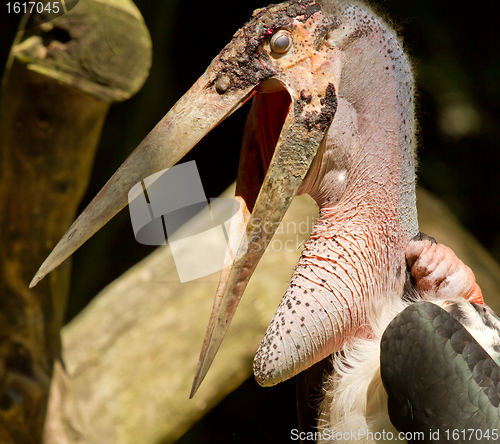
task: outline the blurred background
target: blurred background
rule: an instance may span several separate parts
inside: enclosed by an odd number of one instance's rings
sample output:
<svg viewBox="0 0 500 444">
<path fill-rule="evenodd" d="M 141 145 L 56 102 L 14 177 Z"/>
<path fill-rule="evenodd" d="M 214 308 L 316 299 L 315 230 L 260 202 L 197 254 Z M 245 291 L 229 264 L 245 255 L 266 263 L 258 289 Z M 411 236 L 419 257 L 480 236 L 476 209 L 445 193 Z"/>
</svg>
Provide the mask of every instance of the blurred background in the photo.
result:
<svg viewBox="0 0 500 444">
<path fill-rule="evenodd" d="M 500 185 L 498 170 L 500 131 L 500 54 L 496 24 L 496 5 L 494 1 L 482 2 L 478 6 L 447 1 L 402 2 L 397 0 L 371 2 L 375 9 L 390 21 L 402 36 L 413 63 L 417 82 L 419 134 L 419 184 L 432 192 L 448 205 L 465 227 L 471 231 L 496 259 L 500 261 L 500 207 L 497 195 Z M 198 0 L 135 0 L 152 35 L 154 56 L 151 74 L 142 90 L 130 100 L 113 106 L 107 119 L 88 192 L 81 206 L 81 211 L 127 156 L 200 75 L 237 30 L 249 19 L 253 10 L 268 5 L 265 1 L 248 0 L 244 2 L 217 0 L 209 3 Z M 295 418 L 295 385 L 293 380 L 271 388 L 261 389 L 252 379 L 229 396 L 181 439 L 179 443 L 282 441 L 297 426 Z M 124 210 L 74 255 L 71 297 L 68 309 L 68 320 L 74 317 L 97 292 L 153 249 L 137 244 L 132 232 L 128 210 Z M 209 134 L 184 160 L 196 159 L 207 197 L 216 197 L 235 180 L 246 111 L 242 109 Z M 3 1 L 0 28 L 0 68 L 4 65 L 17 28 L 16 17 L 7 15 Z"/>
</svg>

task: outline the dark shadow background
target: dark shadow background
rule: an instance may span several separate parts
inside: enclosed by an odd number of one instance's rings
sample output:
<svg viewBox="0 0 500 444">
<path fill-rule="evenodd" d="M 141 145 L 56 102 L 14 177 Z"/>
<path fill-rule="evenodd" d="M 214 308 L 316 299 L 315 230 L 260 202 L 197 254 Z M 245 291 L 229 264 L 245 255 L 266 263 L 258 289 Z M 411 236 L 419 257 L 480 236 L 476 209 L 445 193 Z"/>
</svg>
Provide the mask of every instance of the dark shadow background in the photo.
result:
<svg viewBox="0 0 500 444">
<path fill-rule="evenodd" d="M 419 155 L 420 160 L 419 183 L 441 198 L 490 252 L 500 261 L 500 207 L 497 195 L 500 185 L 498 170 L 500 130 L 500 58 L 496 2 L 490 1 L 478 4 L 423 0 L 416 2 L 387 0 L 373 3 L 382 14 L 390 19 L 404 39 L 407 50 L 413 60 L 418 85 Z M 112 107 L 106 123 L 88 192 L 81 206 L 82 210 L 132 150 L 201 74 L 234 33 L 251 15 L 253 9 L 267 5 L 266 0 L 238 2 L 226 0 L 207 2 L 198 0 L 136 0 L 136 4 L 141 11 L 152 35 L 154 50 L 154 59 L 150 77 L 142 90 L 130 100 Z M 260 389 L 252 379 L 228 397 L 180 440 L 182 444 L 217 442 L 231 443 L 288 442 L 291 428 L 296 428 L 294 382 L 290 381 L 269 389 Z M 75 316 L 97 292 L 152 250 L 135 242 L 126 209 L 75 254 L 72 290 L 68 311 L 68 320 Z M 240 146 L 246 112 L 240 110 L 206 137 L 184 160 L 196 159 L 207 197 L 216 197 L 235 179 Z M 3 67 L 16 31 L 16 16 L 6 14 L 5 2 L 1 2 L 0 31 L 0 66 Z"/>
</svg>

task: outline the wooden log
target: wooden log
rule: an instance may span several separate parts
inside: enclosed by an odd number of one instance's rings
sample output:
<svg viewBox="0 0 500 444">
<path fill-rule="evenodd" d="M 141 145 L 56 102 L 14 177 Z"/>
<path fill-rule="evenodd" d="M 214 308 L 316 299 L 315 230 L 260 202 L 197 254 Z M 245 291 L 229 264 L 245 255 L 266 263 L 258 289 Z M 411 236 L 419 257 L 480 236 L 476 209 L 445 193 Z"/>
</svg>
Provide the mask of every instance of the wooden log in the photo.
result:
<svg viewBox="0 0 500 444">
<path fill-rule="evenodd" d="M 141 86 L 147 76 L 151 59 L 151 45 L 148 32 L 140 15 L 131 1 L 83 1 L 69 13 L 54 21 L 20 34 L 11 51 L 10 61 L 4 78 L 0 114 L 0 271 L 2 275 L 0 285 L 0 442 L 20 444 L 41 442 L 53 364 L 60 354 L 60 329 L 63 323 L 69 284 L 69 263 L 64 265 L 33 290 L 27 289 L 31 277 L 73 220 L 79 202 L 87 185 L 102 127 L 111 102 L 129 97 Z"/>
<path fill-rule="evenodd" d="M 185 284 L 179 283 L 173 259 L 168 247 L 161 247 L 102 291 L 82 313 L 63 329 L 63 356 L 85 422 L 92 425 L 91 435 L 99 442 L 111 442 L 118 444 L 173 442 L 218 402 L 250 376 L 253 357 L 288 283 L 301 249 L 317 213 L 316 206 L 309 197 L 299 197 L 294 200 L 276 237 L 260 263 L 246 290 L 232 324 L 210 371 L 194 399 L 188 398 L 218 279 L 217 274 Z M 499 301 L 493 297 L 500 292 L 500 268 L 472 236 L 463 229 L 447 209 L 427 192 L 420 190 L 418 196 L 421 229 L 458 251 L 461 258 L 472 265 L 489 303 L 498 310 Z M 229 190 L 224 196 L 232 196 Z"/>
<path fill-rule="evenodd" d="M 152 60 L 152 44 L 148 30 L 139 11 L 131 0 L 91 0 L 81 2 L 66 14 L 54 20 L 27 31 L 24 39 L 13 48 L 14 57 L 25 64 L 28 70 L 37 72 L 66 85 L 70 85 L 99 99 L 110 103 L 128 99 L 141 88 L 148 75 Z"/>
</svg>

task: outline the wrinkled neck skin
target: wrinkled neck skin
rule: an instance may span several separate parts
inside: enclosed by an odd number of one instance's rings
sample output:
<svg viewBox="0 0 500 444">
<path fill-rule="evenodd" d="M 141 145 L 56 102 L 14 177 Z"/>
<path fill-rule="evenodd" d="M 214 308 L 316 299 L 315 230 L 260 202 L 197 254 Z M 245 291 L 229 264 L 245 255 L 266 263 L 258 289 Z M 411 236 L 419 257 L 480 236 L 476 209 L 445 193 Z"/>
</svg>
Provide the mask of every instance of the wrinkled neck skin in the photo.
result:
<svg viewBox="0 0 500 444">
<path fill-rule="evenodd" d="M 329 32 L 329 40 L 342 50 L 342 77 L 337 94 L 338 108 L 326 139 L 299 191 L 310 194 L 320 206 L 319 218 L 303 251 L 285 295 L 256 356 L 254 367 L 257 380 L 263 385 L 273 385 L 296 374 L 341 348 L 352 337 L 369 335 L 370 314 L 381 301 L 402 297 L 405 278 L 405 247 L 418 232 L 415 190 L 413 83 L 410 67 L 396 38 L 382 27 L 378 21 L 356 7 L 350 6 L 350 13 L 367 26 L 349 24 Z M 369 34 L 358 38 L 353 38 L 360 29 Z"/>
<path fill-rule="evenodd" d="M 404 252 L 407 244 L 418 232 L 415 198 L 415 175 L 414 171 L 412 78 L 405 57 L 393 36 L 379 32 L 367 38 L 375 41 L 371 53 L 353 63 L 345 62 L 338 97 L 338 109 L 327 138 L 322 156 L 318 156 L 301 190 L 311 195 L 320 206 L 320 217 L 306 246 L 292 281 L 298 286 L 306 286 L 311 271 L 325 280 L 323 288 L 335 294 L 335 299 L 342 302 L 340 311 L 336 314 L 337 332 L 353 336 L 366 321 L 367 303 L 390 297 L 402 295 L 405 276 Z M 359 39 L 348 52 L 356 52 L 362 43 Z M 340 348 L 342 339 L 336 334 L 335 348 Z M 353 60 L 347 53 L 343 60 Z"/>
<path fill-rule="evenodd" d="M 405 276 L 405 247 L 418 232 L 415 196 L 415 175 L 414 171 L 412 78 L 405 57 L 395 39 L 391 36 L 374 45 L 373 54 L 365 56 L 367 63 L 344 64 L 338 99 L 338 108 L 321 155 L 316 160 L 300 191 L 311 195 L 319 205 L 320 217 L 305 248 L 295 276 L 303 264 L 317 269 L 326 281 L 326 288 L 330 287 L 345 304 L 344 325 L 350 324 L 355 331 L 365 320 L 364 303 L 402 294 Z M 383 49 L 392 48 L 391 54 L 399 52 L 400 59 L 385 57 Z M 324 273 L 325 262 L 331 267 L 336 263 L 341 266 Z M 384 35 L 373 35 L 375 41 Z M 299 277 L 296 283 L 302 284 Z"/>
</svg>

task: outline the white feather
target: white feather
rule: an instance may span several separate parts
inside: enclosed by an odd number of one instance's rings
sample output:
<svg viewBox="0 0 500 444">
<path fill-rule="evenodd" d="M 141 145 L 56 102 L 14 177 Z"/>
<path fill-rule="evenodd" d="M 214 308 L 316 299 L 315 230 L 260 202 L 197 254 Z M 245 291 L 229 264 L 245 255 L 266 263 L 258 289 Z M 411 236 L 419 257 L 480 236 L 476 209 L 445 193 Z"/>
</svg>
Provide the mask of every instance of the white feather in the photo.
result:
<svg viewBox="0 0 500 444">
<path fill-rule="evenodd" d="M 497 363 L 500 363 L 500 320 L 492 310 L 486 305 L 474 306 L 464 299 L 450 300 L 438 300 L 429 301 L 439 306 L 444 310 L 448 312 L 452 311 L 454 307 L 458 308 L 462 316 L 459 320 L 472 336 Z"/>
<path fill-rule="evenodd" d="M 389 418 L 387 407 L 387 395 L 382 383 L 380 372 L 380 339 L 386 327 L 395 316 L 409 304 L 397 299 L 385 306 L 381 312 L 377 313 L 373 312 L 370 316 L 370 324 L 373 330 L 373 337 L 369 339 L 356 339 L 339 354 L 334 355 L 334 371 L 327 384 L 325 398 L 322 404 L 318 427 L 321 432 L 319 443 L 349 443 L 372 444 L 380 442 L 398 441 L 406 444 L 406 440 L 398 439 L 399 433 L 392 425 Z"/>
</svg>

